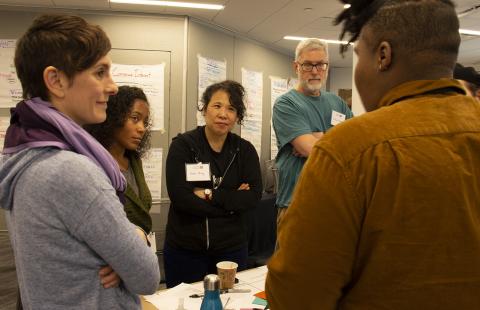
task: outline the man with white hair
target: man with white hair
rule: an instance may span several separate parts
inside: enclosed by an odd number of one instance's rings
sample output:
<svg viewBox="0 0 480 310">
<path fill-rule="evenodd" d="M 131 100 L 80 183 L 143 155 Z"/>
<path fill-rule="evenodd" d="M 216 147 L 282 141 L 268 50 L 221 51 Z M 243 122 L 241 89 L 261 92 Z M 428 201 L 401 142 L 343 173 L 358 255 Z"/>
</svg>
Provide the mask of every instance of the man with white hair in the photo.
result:
<svg viewBox="0 0 480 310">
<path fill-rule="evenodd" d="M 293 66 L 298 78 L 296 87 L 278 98 L 275 103 L 273 109 L 272 121 L 276 136 L 279 151 L 275 161 L 279 172 L 279 184 L 277 198 L 277 205 L 279 209 L 277 220 L 279 223 L 290 202 L 295 184 L 305 162 L 317 140 L 329 129 L 335 125 L 353 116 L 346 103 L 339 97 L 331 93 L 321 90 L 323 84 L 327 79 L 329 63 L 327 42 L 315 38 L 310 38 L 299 43 L 296 50 Z"/>
<path fill-rule="evenodd" d="M 316 143 L 303 170 L 287 213 L 282 221 L 278 236 L 279 248 L 269 262 L 265 289 L 270 308 L 274 310 L 380 310 L 413 310 L 480 309 L 480 135 L 480 106 L 452 76 L 460 45 L 459 22 L 453 0 L 341 0 L 350 6 L 336 18 L 336 23 L 342 24 L 341 40 L 346 34 L 351 42 L 357 41 L 353 50 L 358 58 L 353 78 L 366 113 L 333 128 Z"/>
<path fill-rule="evenodd" d="M 467 95 L 471 96 L 480 102 L 480 74 L 472 67 L 465 67 L 458 63 L 455 66 L 453 74 L 454 79 L 459 80 L 462 85 L 465 89 Z"/>
</svg>

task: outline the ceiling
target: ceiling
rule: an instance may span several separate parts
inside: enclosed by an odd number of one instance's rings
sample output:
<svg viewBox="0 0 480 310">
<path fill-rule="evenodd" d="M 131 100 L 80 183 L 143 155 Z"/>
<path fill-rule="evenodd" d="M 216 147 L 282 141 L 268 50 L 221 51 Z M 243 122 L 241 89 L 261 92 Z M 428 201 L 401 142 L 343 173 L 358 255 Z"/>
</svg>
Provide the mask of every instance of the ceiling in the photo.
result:
<svg viewBox="0 0 480 310">
<path fill-rule="evenodd" d="M 282 39 L 286 35 L 309 37 L 317 37 L 325 39 L 338 39 L 340 28 L 332 25 L 333 18 L 342 10 L 341 2 L 334 0 L 183 0 L 183 2 L 218 4 L 225 5 L 224 9 L 220 11 L 165 7 L 110 3 L 110 0 L 0 0 L 0 5 L 65 9 L 81 9 L 120 12 L 138 12 L 152 14 L 162 14 L 187 15 L 196 20 L 221 27 L 240 36 L 254 40 L 276 50 L 292 56 L 297 42 Z M 480 71 L 480 37 L 462 35 L 462 41 L 460 49 L 459 62 L 465 65 L 473 66 Z M 480 0 L 454 0 L 457 6 L 457 12 L 463 12 L 476 6 L 479 8 L 471 11 L 460 18 L 461 28 L 480 31 L 480 6 Z M 338 53 L 338 45 L 330 44 L 330 61 L 334 67 L 352 67 L 352 56 L 351 51 L 343 57 Z"/>
</svg>

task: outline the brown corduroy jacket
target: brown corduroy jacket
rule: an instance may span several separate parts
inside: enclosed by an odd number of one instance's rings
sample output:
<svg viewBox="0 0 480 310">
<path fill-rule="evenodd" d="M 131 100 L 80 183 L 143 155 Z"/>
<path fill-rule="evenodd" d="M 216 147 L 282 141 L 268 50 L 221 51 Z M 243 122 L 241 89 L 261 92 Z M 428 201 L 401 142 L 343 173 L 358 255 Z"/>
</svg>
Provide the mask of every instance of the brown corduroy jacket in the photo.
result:
<svg viewBox="0 0 480 310">
<path fill-rule="evenodd" d="M 382 108 L 344 122 L 331 130 L 317 143 L 305 165 L 294 193 L 293 201 L 280 225 L 279 234 L 279 249 L 270 261 L 266 285 L 267 297 L 272 310 L 290 309 L 315 310 L 340 309 L 344 310 L 389 309 L 480 309 L 480 106 L 476 100 L 467 96 L 457 81 L 444 79 L 435 81 L 414 81 L 403 84 L 391 90 L 381 101 Z"/>
</svg>

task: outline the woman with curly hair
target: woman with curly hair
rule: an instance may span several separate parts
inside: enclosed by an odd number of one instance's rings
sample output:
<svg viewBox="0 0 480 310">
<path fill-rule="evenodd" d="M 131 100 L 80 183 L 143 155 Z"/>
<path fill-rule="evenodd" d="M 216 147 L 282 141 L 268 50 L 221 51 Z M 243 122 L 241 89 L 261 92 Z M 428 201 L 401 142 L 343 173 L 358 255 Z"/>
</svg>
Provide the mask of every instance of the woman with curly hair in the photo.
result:
<svg viewBox="0 0 480 310">
<path fill-rule="evenodd" d="M 109 152 L 117 162 L 121 170 L 127 181 L 127 187 L 125 193 L 124 208 L 129 221 L 141 228 L 147 233 L 151 232 L 152 226 L 152 220 L 149 213 L 152 203 L 151 193 L 146 183 L 142 166 L 141 158 L 150 147 L 150 110 L 148 101 L 145 94 L 142 89 L 136 87 L 126 86 L 120 86 L 117 95 L 110 97 L 108 101 L 107 116 L 106 121 L 100 124 L 92 125 L 86 127 L 87 131 L 99 141 Z"/>
<path fill-rule="evenodd" d="M 166 183 L 171 202 L 168 218 L 164 251 L 165 272 L 167 287 L 172 287 L 182 282 L 189 283 L 201 280 L 207 273 L 216 273 L 216 263 L 226 260 L 236 262 L 239 270 L 245 269 L 247 264 L 247 254 L 246 212 L 256 206 L 261 197 L 262 185 L 258 155 L 252 144 L 230 131 L 236 123 L 241 124 L 245 114 L 244 89 L 240 83 L 228 80 L 208 86 L 202 97 L 203 106 L 201 109 L 206 125 L 178 135 L 171 143 L 166 162 Z M 200 170 L 205 170 L 203 174 L 196 173 Z"/>
</svg>

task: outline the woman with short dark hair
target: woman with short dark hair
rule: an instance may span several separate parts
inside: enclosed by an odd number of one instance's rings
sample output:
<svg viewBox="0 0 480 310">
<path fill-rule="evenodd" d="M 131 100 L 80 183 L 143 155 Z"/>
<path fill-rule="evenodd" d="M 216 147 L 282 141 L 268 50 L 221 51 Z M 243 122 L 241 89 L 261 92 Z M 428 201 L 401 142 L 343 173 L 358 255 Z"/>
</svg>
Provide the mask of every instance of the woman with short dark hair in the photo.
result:
<svg viewBox="0 0 480 310">
<path fill-rule="evenodd" d="M 258 156 L 252 144 L 230 131 L 236 123 L 241 123 L 245 114 L 244 89 L 241 84 L 234 81 L 226 81 L 208 86 L 202 97 L 203 105 L 200 109 L 205 119 L 206 125 L 176 136 L 171 143 L 166 164 L 166 183 L 171 203 L 169 211 L 164 252 L 165 272 L 167 287 L 172 287 L 182 282 L 190 283 L 201 280 L 206 274 L 216 273 L 216 263 L 226 260 L 236 262 L 239 270 L 245 269 L 247 264 L 247 238 L 245 218 L 246 212 L 254 208 L 260 199 L 262 190 L 261 174 Z"/>
</svg>

